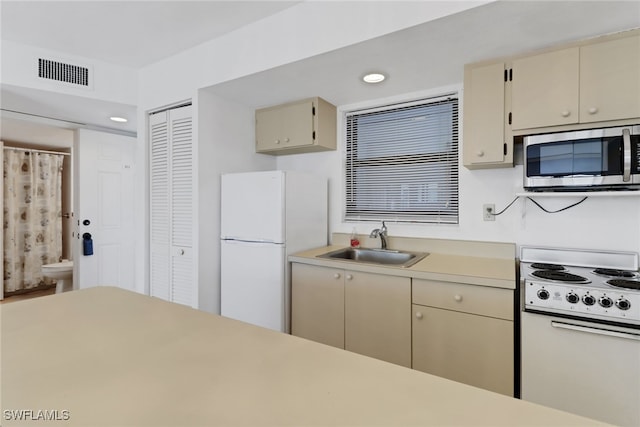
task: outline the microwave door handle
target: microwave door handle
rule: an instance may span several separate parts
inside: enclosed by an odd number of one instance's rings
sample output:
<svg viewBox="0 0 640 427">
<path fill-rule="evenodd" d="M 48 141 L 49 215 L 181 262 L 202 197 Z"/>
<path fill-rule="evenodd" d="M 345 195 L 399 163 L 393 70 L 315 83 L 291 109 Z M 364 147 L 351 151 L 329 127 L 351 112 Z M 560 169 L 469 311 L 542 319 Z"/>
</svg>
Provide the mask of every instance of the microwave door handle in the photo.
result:
<svg viewBox="0 0 640 427">
<path fill-rule="evenodd" d="M 631 174 L 631 142 L 630 131 L 627 127 L 622 131 L 623 139 L 623 182 L 629 182 Z"/>
</svg>

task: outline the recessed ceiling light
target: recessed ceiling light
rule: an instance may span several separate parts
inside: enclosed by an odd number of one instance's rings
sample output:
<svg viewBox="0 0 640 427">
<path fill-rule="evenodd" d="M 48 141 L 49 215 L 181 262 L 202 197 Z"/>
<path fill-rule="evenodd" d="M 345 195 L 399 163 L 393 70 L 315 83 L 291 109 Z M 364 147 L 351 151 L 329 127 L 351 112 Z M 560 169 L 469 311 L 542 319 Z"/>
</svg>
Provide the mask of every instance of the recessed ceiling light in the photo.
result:
<svg viewBox="0 0 640 427">
<path fill-rule="evenodd" d="M 366 74 L 363 78 L 363 81 L 367 83 L 379 83 L 383 81 L 386 77 L 384 74 L 378 73 L 368 73 L 370 74 Z"/>
<path fill-rule="evenodd" d="M 121 123 L 125 123 L 129 120 L 123 117 L 115 116 L 113 116 L 109 119 L 115 122 Z"/>
</svg>

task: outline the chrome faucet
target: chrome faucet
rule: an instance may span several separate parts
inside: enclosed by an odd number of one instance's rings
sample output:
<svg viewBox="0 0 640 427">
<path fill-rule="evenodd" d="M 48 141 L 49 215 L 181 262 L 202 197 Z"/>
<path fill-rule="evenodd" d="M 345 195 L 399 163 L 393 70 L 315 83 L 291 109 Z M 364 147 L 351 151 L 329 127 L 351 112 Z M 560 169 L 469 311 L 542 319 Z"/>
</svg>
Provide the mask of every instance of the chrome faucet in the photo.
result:
<svg viewBox="0 0 640 427">
<path fill-rule="evenodd" d="M 380 237 L 381 241 L 381 249 L 387 249 L 387 228 L 384 221 L 382 222 L 382 226 L 383 227 L 372 230 L 369 237 L 371 238 L 375 238 Z"/>
</svg>

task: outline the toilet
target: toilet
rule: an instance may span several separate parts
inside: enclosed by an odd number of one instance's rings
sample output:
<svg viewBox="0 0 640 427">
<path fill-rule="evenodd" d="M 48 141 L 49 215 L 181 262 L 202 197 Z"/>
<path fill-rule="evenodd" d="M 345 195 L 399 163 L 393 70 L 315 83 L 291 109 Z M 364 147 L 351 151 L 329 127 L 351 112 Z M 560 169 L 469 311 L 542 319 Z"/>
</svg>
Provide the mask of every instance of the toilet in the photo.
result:
<svg viewBox="0 0 640 427">
<path fill-rule="evenodd" d="M 62 262 L 43 265 L 42 268 L 42 272 L 43 276 L 57 280 L 57 283 L 55 292 L 56 294 L 64 292 L 65 288 L 73 289 L 73 261 L 63 260 Z"/>
</svg>

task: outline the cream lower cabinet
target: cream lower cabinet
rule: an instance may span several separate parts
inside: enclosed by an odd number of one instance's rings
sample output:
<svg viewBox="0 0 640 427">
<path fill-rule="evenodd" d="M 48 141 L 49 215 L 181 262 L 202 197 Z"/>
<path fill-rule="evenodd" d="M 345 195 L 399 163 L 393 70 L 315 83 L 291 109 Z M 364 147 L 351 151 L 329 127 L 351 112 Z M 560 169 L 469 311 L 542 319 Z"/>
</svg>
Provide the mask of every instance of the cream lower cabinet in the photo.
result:
<svg viewBox="0 0 640 427">
<path fill-rule="evenodd" d="M 293 263 L 292 268 L 292 335 L 323 343 L 404 366 L 411 367 L 411 278 L 390 276 Z"/>
<path fill-rule="evenodd" d="M 291 316 L 291 331 L 292 335 L 344 349 L 344 270 L 296 263 L 292 263 Z"/>
<path fill-rule="evenodd" d="M 345 271 L 345 349 L 407 367 L 411 367 L 411 319 L 410 315 L 411 291 L 411 278 L 366 273 Z"/>
<path fill-rule="evenodd" d="M 413 365 L 414 369 L 510 396 L 514 396 L 514 353 L 513 290 L 413 279 L 413 331 Z"/>
</svg>

